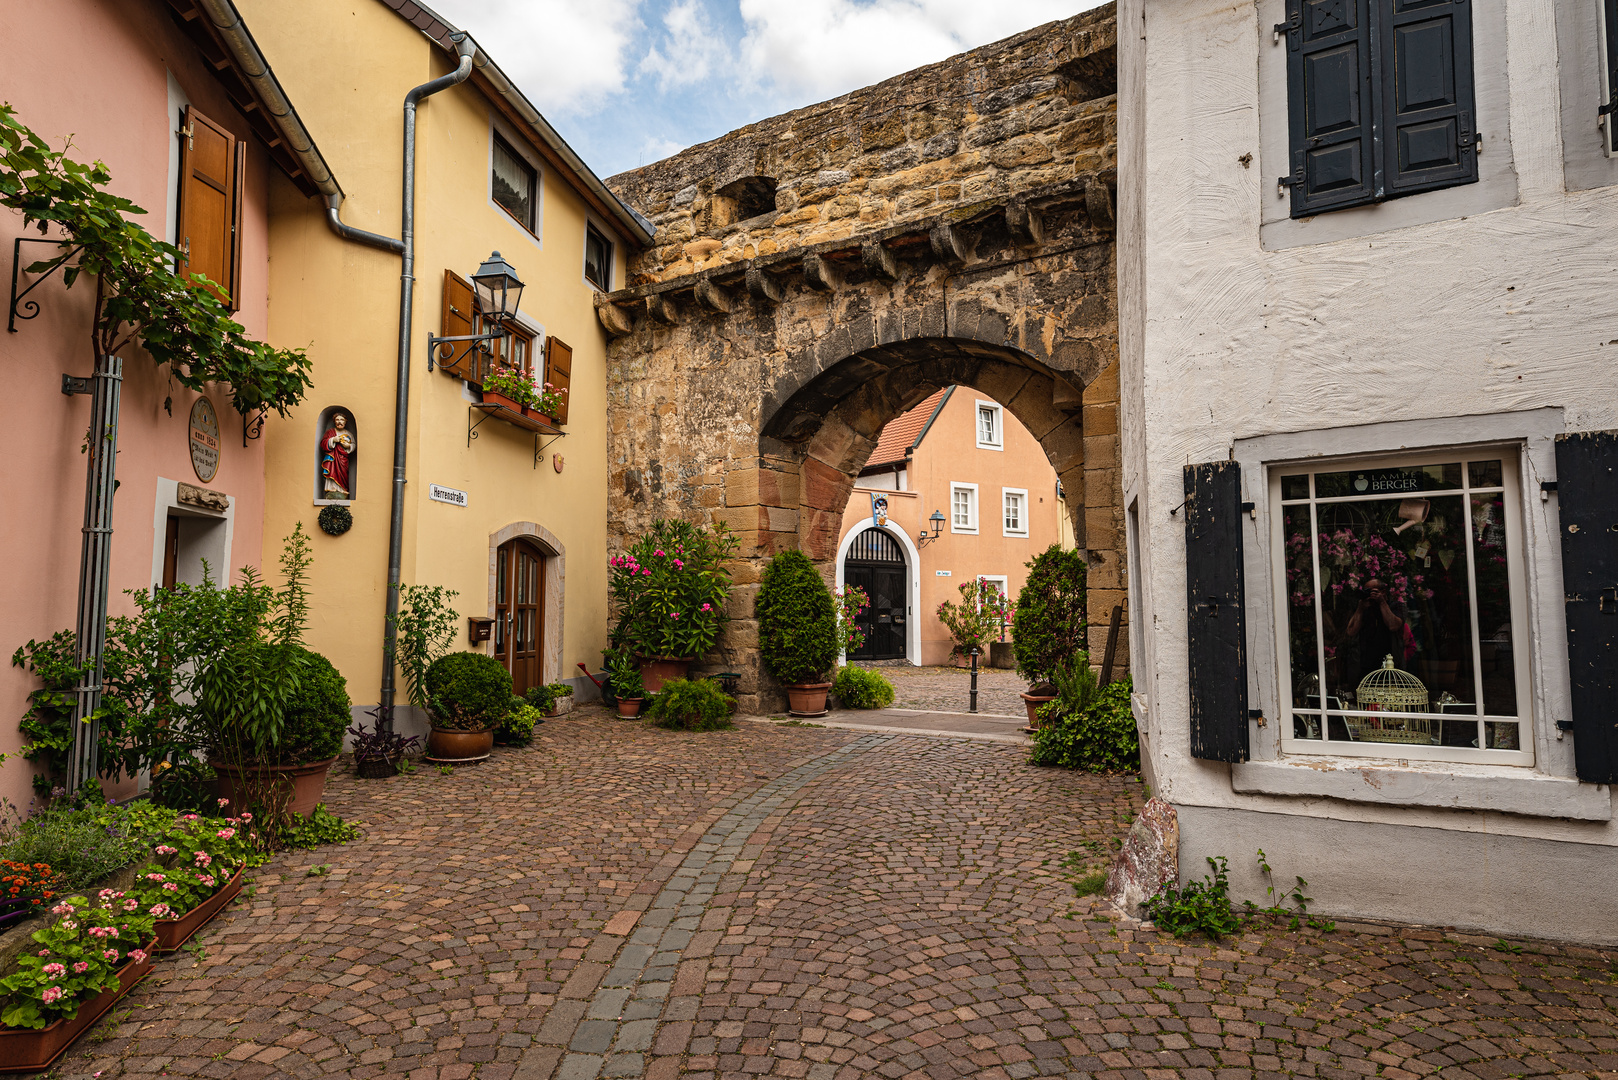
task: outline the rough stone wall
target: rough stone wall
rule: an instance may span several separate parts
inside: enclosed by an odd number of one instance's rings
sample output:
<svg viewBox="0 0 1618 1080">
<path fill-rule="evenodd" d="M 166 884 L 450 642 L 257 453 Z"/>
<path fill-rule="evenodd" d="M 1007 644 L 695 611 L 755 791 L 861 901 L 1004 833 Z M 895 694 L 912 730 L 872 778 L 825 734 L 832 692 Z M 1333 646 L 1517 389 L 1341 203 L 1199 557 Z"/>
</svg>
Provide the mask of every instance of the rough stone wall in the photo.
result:
<svg viewBox="0 0 1618 1080">
<path fill-rule="evenodd" d="M 1098 663 L 1112 603 L 1123 597 L 1123 539 L 1117 471 L 1117 318 L 1112 236 L 1115 171 L 1115 25 L 1111 6 L 1038 28 L 825 103 L 771 118 L 607 182 L 656 226 L 655 244 L 628 264 L 628 287 L 597 302 L 609 345 L 609 529 L 620 544 L 661 516 L 729 524 L 743 539 L 729 632 L 712 664 L 743 672 L 743 709 L 776 708 L 779 692 L 757 668 L 753 603 L 761 564 L 778 550 L 801 547 L 830 575 L 842 508 L 883 424 L 945 384 L 969 385 L 1001 401 L 1037 436 L 1070 493 L 1079 544 L 1089 550 Z"/>
</svg>

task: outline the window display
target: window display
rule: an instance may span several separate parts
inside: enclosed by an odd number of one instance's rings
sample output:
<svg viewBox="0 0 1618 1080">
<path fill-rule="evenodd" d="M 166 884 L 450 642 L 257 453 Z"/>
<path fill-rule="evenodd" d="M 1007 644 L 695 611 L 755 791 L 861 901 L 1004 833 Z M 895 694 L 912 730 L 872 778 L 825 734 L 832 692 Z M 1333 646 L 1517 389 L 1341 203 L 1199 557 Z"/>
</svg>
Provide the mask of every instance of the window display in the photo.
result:
<svg viewBox="0 0 1618 1080">
<path fill-rule="evenodd" d="M 1285 658 L 1283 686 L 1290 691 L 1291 716 L 1283 744 L 1294 751 L 1531 764 L 1531 743 L 1519 691 L 1526 685 L 1526 657 L 1516 643 L 1524 641 L 1515 461 L 1506 449 L 1423 459 L 1272 471 L 1278 514 Z"/>
</svg>

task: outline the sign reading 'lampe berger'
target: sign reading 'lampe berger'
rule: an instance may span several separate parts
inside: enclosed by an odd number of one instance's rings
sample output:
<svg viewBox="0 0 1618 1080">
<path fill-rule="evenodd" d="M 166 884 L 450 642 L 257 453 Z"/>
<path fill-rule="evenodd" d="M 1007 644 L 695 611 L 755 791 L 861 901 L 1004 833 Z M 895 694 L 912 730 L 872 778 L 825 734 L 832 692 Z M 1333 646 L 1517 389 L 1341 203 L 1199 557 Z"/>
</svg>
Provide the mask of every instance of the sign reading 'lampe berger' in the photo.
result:
<svg viewBox="0 0 1618 1080">
<path fill-rule="evenodd" d="M 468 494 L 464 491 L 434 484 L 429 484 L 429 499 L 446 503 L 465 508 L 468 504 Z"/>
</svg>

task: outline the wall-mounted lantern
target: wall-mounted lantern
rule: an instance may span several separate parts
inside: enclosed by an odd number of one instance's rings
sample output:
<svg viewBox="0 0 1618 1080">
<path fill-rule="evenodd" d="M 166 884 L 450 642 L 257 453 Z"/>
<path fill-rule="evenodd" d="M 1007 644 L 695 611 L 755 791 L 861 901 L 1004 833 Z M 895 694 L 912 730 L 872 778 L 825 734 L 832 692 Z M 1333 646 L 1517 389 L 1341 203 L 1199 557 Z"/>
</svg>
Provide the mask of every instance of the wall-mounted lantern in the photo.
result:
<svg viewBox="0 0 1618 1080">
<path fill-rule="evenodd" d="M 477 296 L 482 317 L 493 329 L 483 334 L 442 337 L 429 332 L 428 371 L 432 371 L 436 363 L 452 370 L 474 349 L 485 352 L 489 351 L 489 345 L 506 335 L 505 323 L 515 318 L 524 286 L 509 263 L 495 250 L 480 266 L 471 279 Z M 464 344 L 460 358 L 455 357 L 459 347 Z"/>
<path fill-rule="evenodd" d="M 930 542 L 939 539 L 946 519 L 940 510 L 935 510 L 930 516 L 929 520 L 932 530 L 930 534 L 924 529 L 919 533 L 917 540 L 918 548 L 926 546 Z"/>
</svg>

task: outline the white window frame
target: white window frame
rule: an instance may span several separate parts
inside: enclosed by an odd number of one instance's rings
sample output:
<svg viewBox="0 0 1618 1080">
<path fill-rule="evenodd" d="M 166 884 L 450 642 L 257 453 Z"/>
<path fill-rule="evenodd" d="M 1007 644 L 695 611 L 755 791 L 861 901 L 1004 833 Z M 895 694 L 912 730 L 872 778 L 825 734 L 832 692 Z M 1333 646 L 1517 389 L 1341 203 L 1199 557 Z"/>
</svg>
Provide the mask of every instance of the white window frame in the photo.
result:
<svg viewBox="0 0 1618 1080">
<path fill-rule="evenodd" d="M 976 578 L 999 585 L 1001 595 L 1009 599 L 1009 579 L 1008 575 L 980 574 Z"/>
<path fill-rule="evenodd" d="M 978 399 L 974 411 L 974 432 L 977 449 L 1003 451 L 1005 440 L 1004 408 L 997 402 Z M 995 441 L 985 441 L 982 436 L 981 423 L 983 410 L 992 410 Z"/>
<path fill-rule="evenodd" d="M 951 482 L 950 489 L 950 500 L 951 510 L 949 516 L 951 533 L 974 535 L 979 532 L 979 502 L 978 495 L 979 485 L 975 483 Z M 962 526 L 957 523 L 955 509 L 956 495 L 961 492 L 969 493 L 969 525 Z"/>
<path fill-rule="evenodd" d="M 1276 686 L 1282 755 L 1294 755 L 1395 759 L 1403 761 L 1452 762 L 1527 767 L 1535 765 L 1536 732 L 1534 719 L 1529 604 L 1525 578 L 1527 559 L 1519 470 L 1521 454 L 1520 446 L 1482 444 L 1432 451 L 1337 458 L 1312 458 L 1292 463 L 1273 463 L 1268 466 L 1271 572 L 1273 587 Z M 1494 719 L 1517 721 L 1519 751 L 1295 738 L 1291 688 L 1297 683 L 1291 671 L 1286 555 L 1280 479 L 1286 475 L 1462 462 L 1463 492 L 1471 490 L 1466 462 L 1497 459 L 1502 463 L 1513 654 L 1518 715 Z M 1474 658 L 1477 654 L 1476 598 L 1472 597 Z M 1316 500 L 1287 500 L 1288 506 L 1309 506 Z M 1462 496 L 1468 514 L 1467 529 L 1470 534 L 1470 502 Z M 1410 714 L 1432 719 L 1439 714 Z M 1363 498 L 1388 498 L 1370 493 Z"/>
<path fill-rule="evenodd" d="M 491 114 L 490 119 L 485 168 L 485 190 L 487 204 L 539 249 L 543 251 L 543 224 L 545 204 L 546 173 L 538 157 L 526 138 L 514 131 L 506 124 Z M 495 200 L 493 188 L 495 141 L 497 136 L 502 141 L 535 171 L 534 224 L 532 229 L 517 219 L 503 206 Z"/>
<path fill-rule="evenodd" d="M 1002 487 L 1001 514 L 1002 532 L 1005 537 L 1025 538 L 1029 536 L 1029 498 L 1027 489 Z M 1007 499 L 1012 496 L 1017 496 L 1020 501 L 1019 514 L 1020 528 L 1013 529 L 1005 525 L 1006 519 Z"/>
</svg>

